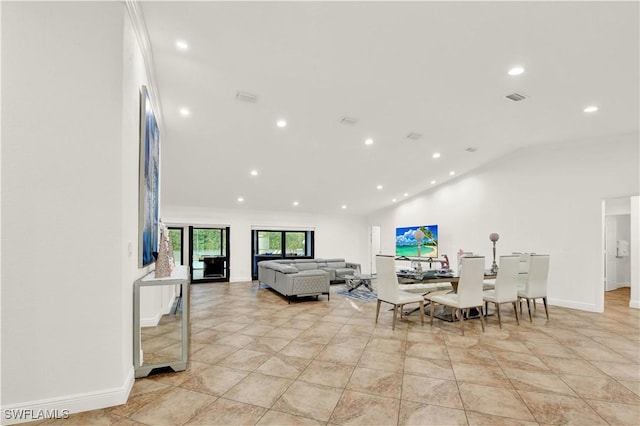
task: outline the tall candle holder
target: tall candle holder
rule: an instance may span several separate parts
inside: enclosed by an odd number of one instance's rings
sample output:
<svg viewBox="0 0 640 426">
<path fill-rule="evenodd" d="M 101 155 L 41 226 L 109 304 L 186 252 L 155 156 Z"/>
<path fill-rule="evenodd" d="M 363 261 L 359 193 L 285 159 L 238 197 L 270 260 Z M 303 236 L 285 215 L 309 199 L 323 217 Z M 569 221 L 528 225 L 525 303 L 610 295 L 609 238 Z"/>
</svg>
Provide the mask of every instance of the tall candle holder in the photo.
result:
<svg viewBox="0 0 640 426">
<path fill-rule="evenodd" d="M 493 244 L 493 260 L 491 268 L 491 273 L 496 274 L 498 271 L 498 266 L 496 262 L 496 243 L 499 239 L 499 234 L 495 233 L 491 233 L 489 237 Z"/>
</svg>

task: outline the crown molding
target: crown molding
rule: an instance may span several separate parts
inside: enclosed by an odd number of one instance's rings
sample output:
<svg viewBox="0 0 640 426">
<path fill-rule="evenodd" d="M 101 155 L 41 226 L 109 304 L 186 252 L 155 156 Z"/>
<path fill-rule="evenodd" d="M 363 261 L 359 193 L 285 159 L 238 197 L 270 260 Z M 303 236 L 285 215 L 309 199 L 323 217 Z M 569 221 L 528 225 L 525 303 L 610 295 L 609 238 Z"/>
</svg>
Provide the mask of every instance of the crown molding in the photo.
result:
<svg viewBox="0 0 640 426">
<path fill-rule="evenodd" d="M 155 72 L 155 68 L 150 40 L 146 26 L 143 13 L 140 6 L 140 2 L 136 0 L 122 0 L 125 6 L 133 28 L 135 36 L 139 44 L 145 66 L 145 71 L 147 79 L 147 90 L 149 90 L 152 106 L 160 126 L 163 122 L 163 114 L 160 99 L 160 94 L 156 83 Z"/>
</svg>

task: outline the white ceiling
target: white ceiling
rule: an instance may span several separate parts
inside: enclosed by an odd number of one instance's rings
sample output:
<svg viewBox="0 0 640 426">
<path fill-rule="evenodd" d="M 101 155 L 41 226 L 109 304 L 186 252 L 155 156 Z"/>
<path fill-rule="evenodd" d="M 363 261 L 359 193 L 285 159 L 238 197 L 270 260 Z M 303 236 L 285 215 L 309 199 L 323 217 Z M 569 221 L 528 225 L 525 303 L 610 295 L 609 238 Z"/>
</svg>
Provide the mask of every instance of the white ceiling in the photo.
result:
<svg viewBox="0 0 640 426">
<path fill-rule="evenodd" d="M 399 200 L 451 180 L 521 147 L 639 131 L 639 11 L 637 2 L 487 2 L 145 2 L 141 4 L 151 43 L 162 113 L 162 195 L 164 204 L 172 205 L 329 213 L 361 214 L 391 205 L 393 197 Z M 235 100 L 237 90 L 257 94 L 256 104 Z M 524 66 L 525 73 L 514 78 L 506 73 L 514 65 Z M 516 91 L 530 97 L 518 103 L 504 97 Z M 359 119 L 355 125 L 340 124 L 344 115 Z M 176 40 L 184 40 L 190 46 L 185 52 L 176 49 Z M 411 131 L 424 135 L 419 141 L 406 138 Z M 582 110 L 593 103 L 600 109 L 594 114 Z M 287 128 L 277 128 L 276 119 L 287 119 Z M 187 118 L 178 113 L 183 106 L 192 112 Z M 364 140 L 372 137 L 375 144 L 365 147 Z M 432 153 L 441 152 L 441 159 L 432 159 Z M 468 147 L 478 148 L 474 154 L 464 150 Z"/>
</svg>

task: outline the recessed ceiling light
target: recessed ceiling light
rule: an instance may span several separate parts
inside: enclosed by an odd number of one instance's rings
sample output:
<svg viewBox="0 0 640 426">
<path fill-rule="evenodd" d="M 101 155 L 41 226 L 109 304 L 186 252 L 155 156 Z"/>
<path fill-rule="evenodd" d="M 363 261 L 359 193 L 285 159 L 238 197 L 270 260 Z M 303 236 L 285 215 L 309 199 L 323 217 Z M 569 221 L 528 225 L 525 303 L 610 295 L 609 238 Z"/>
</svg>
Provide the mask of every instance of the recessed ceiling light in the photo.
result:
<svg viewBox="0 0 640 426">
<path fill-rule="evenodd" d="M 398 200 L 395 198 L 393 198 L 392 201 L 394 203 Z"/>
<path fill-rule="evenodd" d="M 378 185 L 377 184 L 376 189 L 380 190 L 384 188 L 383 187 L 382 185 Z"/>
<path fill-rule="evenodd" d="M 341 208 L 343 209 L 347 209 L 347 205 L 342 205 Z"/>
<path fill-rule="evenodd" d="M 189 109 L 182 107 L 179 111 L 182 116 L 189 116 L 190 114 L 190 113 Z"/>
<path fill-rule="evenodd" d="M 179 41 L 176 41 L 176 47 L 181 50 L 187 50 L 189 46 L 188 45 L 185 41 L 181 40 L 177 40 Z"/>
<path fill-rule="evenodd" d="M 432 157 L 432 158 L 436 159 L 441 157 L 441 154 L 437 152 L 433 154 Z"/>
<path fill-rule="evenodd" d="M 257 170 L 253 170 L 249 173 L 253 176 L 257 176 L 258 174 Z"/>
<path fill-rule="evenodd" d="M 287 126 L 287 122 L 283 119 L 281 119 L 277 121 L 276 125 L 281 128 L 283 128 Z"/>
<path fill-rule="evenodd" d="M 299 204 L 299 202 L 298 201 L 294 201 L 293 204 L 293 206 L 298 206 Z"/>
<path fill-rule="evenodd" d="M 524 73 L 524 68 L 519 66 L 511 68 L 508 72 L 508 75 L 513 76 L 522 75 L 520 74 Z"/>
<path fill-rule="evenodd" d="M 409 194 L 408 193 L 404 193 L 403 196 L 407 197 Z"/>
<path fill-rule="evenodd" d="M 239 202 L 243 202 L 244 200 L 244 198 L 242 197 L 238 197 L 237 200 Z"/>
<path fill-rule="evenodd" d="M 455 175 L 455 171 L 450 171 L 449 174 L 450 176 L 454 176 Z"/>
<path fill-rule="evenodd" d="M 437 181 L 433 180 L 430 182 L 432 185 L 436 183 L 436 182 Z"/>
<path fill-rule="evenodd" d="M 594 105 L 584 108 L 583 112 L 590 113 L 598 111 L 598 107 Z"/>
<path fill-rule="evenodd" d="M 374 143 L 373 139 L 369 138 L 365 140 L 365 145 L 372 145 Z"/>
</svg>

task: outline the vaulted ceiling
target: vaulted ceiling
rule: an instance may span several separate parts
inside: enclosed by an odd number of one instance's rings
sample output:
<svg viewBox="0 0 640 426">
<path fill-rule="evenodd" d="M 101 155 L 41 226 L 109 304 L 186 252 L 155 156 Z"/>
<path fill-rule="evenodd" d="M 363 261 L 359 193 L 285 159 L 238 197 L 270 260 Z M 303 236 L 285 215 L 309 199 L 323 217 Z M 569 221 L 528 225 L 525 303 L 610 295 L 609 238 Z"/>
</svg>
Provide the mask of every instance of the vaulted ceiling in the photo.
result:
<svg viewBox="0 0 640 426">
<path fill-rule="evenodd" d="M 151 44 L 155 75 L 162 111 L 162 198 L 166 205 L 330 213 L 361 214 L 391 205 L 465 174 L 521 147 L 594 138 L 639 131 L 639 11 L 637 2 L 165 2 L 144 1 L 141 5 Z M 256 95 L 255 102 L 237 100 L 238 91 Z M 516 92 L 527 98 L 516 102 L 504 97 Z M 507 72 L 518 65 L 524 72 L 513 77 Z M 596 112 L 584 112 L 588 106 L 598 106 Z M 286 120 L 286 127 L 278 127 L 277 120 Z M 342 122 L 346 116 L 356 123 Z"/>
</svg>

